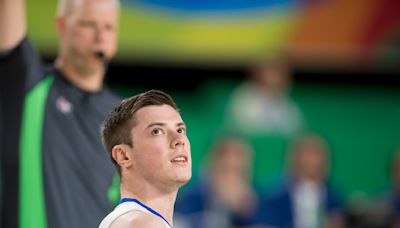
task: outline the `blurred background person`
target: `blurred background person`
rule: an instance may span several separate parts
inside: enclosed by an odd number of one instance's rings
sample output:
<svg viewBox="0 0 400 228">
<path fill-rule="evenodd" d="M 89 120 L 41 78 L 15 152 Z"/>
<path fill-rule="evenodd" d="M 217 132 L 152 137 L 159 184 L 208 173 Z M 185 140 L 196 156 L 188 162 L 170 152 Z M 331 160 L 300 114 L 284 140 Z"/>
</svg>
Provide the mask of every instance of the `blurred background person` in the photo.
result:
<svg viewBox="0 0 400 228">
<path fill-rule="evenodd" d="M 257 204 L 258 197 L 252 186 L 252 172 L 253 152 L 249 143 L 245 139 L 235 136 L 225 135 L 217 138 L 209 157 L 209 161 L 206 165 L 206 170 L 205 174 L 199 182 L 192 185 L 182 194 L 178 196 L 178 198 L 175 210 L 179 221 L 175 224 L 183 224 L 182 227 L 199 228 L 226 228 L 250 226 L 253 222 L 253 217 Z"/>
<path fill-rule="evenodd" d="M 302 129 L 304 124 L 303 115 L 296 103 L 290 98 L 289 93 L 292 82 L 291 67 L 288 60 L 283 54 L 270 54 L 270 56 L 265 57 L 258 61 L 251 70 L 249 78 L 243 82 L 234 90 L 227 109 L 227 119 L 229 124 L 238 130 L 251 135 L 278 135 L 286 137 L 290 137 L 297 133 Z"/>
<path fill-rule="evenodd" d="M 373 198 L 369 198 L 365 195 L 360 193 L 353 193 L 349 198 L 349 203 L 347 207 L 347 225 L 353 227 L 381 228 L 394 227 L 400 227 L 400 150 L 398 150 L 390 157 L 388 165 L 389 187 L 384 193 Z"/>
<path fill-rule="evenodd" d="M 400 149 L 398 149 L 393 156 L 392 160 L 391 161 L 391 189 L 387 202 L 392 213 L 395 218 L 395 227 L 400 227 Z"/>
<path fill-rule="evenodd" d="M 107 64 L 116 53 L 118 32 L 119 0 L 60 0 L 55 22 L 59 43 L 58 53 L 54 64 L 50 66 L 45 65 L 28 38 L 25 10 L 25 0 L 0 0 L 0 103 L 5 107 L 0 115 L 8 134 L 2 134 L 1 142 L 8 142 L 1 145 L 2 203 L 2 219 L 0 227 L 10 228 L 45 227 L 96 227 L 112 207 L 108 194 L 116 172 L 115 167 L 110 162 L 101 142 L 100 132 L 101 124 L 107 114 L 120 99 L 103 84 Z"/>
<path fill-rule="evenodd" d="M 280 176 L 282 161 L 285 155 L 287 145 L 293 137 L 301 132 L 306 126 L 302 111 L 296 102 L 292 98 L 290 93 L 293 83 L 291 62 L 289 56 L 282 50 L 268 52 L 261 56 L 249 66 L 249 71 L 244 80 L 234 87 L 227 103 L 225 117 L 225 124 L 228 129 L 232 129 L 248 136 L 257 157 L 254 164 L 256 168 L 255 177 L 255 186 L 259 191 Z"/>
<path fill-rule="evenodd" d="M 312 228 L 317 227 L 344 227 L 344 221 L 342 211 L 342 203 L 340 198 L 332 186 L 328 183 L 327 176 L 329 168 L 329 149 L 324 139 L 317 135 L 312 134 L 303 135 L 296 139 L 288 154 L 288 175 L 283 184 L 275 191 L 269 194 L 262 201 L 259 218 L 265 224 L 278 227 Z"/>
</svg>

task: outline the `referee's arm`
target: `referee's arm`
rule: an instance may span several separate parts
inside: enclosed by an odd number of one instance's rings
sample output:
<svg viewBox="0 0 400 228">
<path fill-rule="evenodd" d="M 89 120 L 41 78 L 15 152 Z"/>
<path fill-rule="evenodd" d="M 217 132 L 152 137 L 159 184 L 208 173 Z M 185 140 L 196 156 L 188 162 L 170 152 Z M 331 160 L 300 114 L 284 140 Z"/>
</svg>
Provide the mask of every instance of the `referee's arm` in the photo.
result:
<svg viewBox="0 0 400 228">
<path fill-rule="evenodd" d="M 25 4 L 25 0 L 0 0 L 0 53 L 12 49 L 18 45 L 26 35 L 26 25 Z"/>
</svg>

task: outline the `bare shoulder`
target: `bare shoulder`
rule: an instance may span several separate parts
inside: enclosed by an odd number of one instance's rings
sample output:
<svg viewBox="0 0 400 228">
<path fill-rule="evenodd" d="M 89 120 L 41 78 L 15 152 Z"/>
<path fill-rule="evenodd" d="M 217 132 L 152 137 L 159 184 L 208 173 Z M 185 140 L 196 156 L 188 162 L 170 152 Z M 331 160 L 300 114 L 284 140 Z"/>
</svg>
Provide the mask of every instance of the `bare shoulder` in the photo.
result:
<svg viewBox="0 0 400 228">
<path fill-rule="evenodd" d="M 140 227 L 153 228 L 157 228 L 164 227 L 165 226 L 163 222 L 155 216 L 152 214 L 140 211 L 131 211 L 129 212 L 124 214 L 119 217 L 111 224 L 110 228 L 133 228 Z"/>
</svg>

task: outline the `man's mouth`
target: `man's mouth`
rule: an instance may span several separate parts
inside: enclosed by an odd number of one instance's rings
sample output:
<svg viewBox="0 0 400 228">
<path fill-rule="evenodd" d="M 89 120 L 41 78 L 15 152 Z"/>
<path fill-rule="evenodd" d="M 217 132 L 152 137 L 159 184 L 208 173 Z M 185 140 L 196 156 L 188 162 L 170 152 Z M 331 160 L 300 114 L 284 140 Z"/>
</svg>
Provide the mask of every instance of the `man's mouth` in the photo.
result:
<svg viewBox="0 0 400 228">
<path fill-rule="evenodd" d="M 187 156 L 181 155 L 174 157 L 171 161 L 171 163 L 186 163 L 188 160 Z"/>
</svg>

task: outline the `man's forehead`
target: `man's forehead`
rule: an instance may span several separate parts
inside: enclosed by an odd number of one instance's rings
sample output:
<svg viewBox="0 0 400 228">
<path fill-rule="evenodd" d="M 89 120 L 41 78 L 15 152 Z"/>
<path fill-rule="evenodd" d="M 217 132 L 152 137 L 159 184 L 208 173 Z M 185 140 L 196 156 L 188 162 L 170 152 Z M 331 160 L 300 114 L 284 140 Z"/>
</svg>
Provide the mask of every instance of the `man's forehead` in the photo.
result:
<svg viewBox="0 0 400 228">
<path fill-rule="evenodd" d="M 97 1 L 91 0 L 89 1 L 75 0 L 74 4 L 70 3 L 67 8 L 68 12 L 70 12 L 71 16 L 76 16 L 81 15 L 79 16 L 84 16 L 91 13 L 100 13 L 98 12 L 105 13 L 115 13 L 116 16 L 118 13 L 118 5 L 114 3 L 111 1 Z"/>
<path fill-rule="evenodd" d="M 144 107 L 140 109 L 136 112 L 135 119 L 136 119 L 138 124 L 148 124 L 152 122 L 169 121 L 171 120 L 182 121 L 181 117 L 178 111 L 176 110 L 172 107 L 164 104 L 165 105 L 153 105 Z"/>
</svg>

